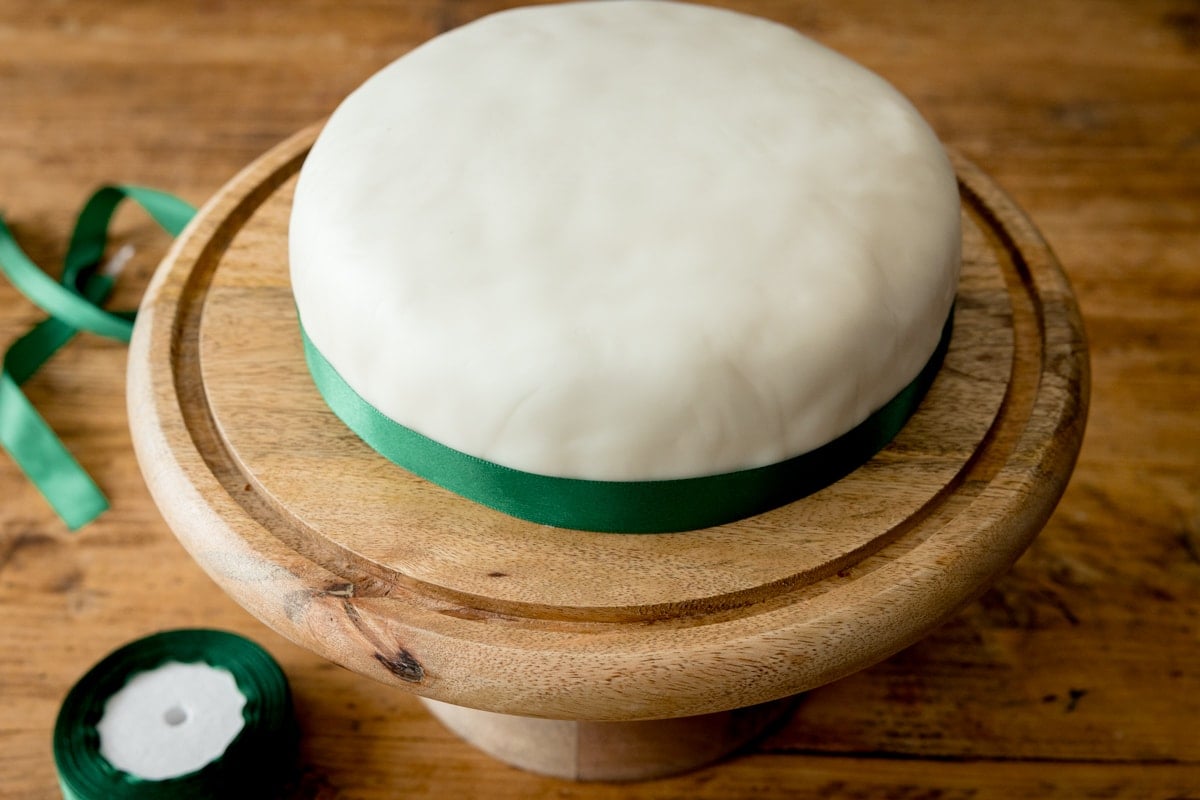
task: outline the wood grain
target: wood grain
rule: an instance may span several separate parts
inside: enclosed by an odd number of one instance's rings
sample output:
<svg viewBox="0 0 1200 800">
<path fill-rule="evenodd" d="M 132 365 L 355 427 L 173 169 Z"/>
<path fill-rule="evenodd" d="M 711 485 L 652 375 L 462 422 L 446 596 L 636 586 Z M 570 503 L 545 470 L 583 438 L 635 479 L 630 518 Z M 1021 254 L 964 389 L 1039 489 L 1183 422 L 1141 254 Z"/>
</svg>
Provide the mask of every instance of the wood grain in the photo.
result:
<svg viewBox="0 0 1200 800">
<path fill-rule="evenodd" d="M 692 775 L 636 786 L 571 785 L 507 768 L 446 733 L 410 696 L 339 669 L 283 640 L 227 599 L 180 548 L 151 504 L 133 459 L 123 402 L 124 350 L 87 336 L 65 349 L 29 387 L 30 396 L 113 499 L 114 510 L 77 536 L 68 535 L 7 459 L 0 458 L 0 796 L 56 798 L 48 735 L 61 698 L 88 665 L 124 641 L 164 627 L 210 623 L 251 635 L 279 657 L 292 680 L 303 727 L 305 770 L 295 794 L 304 797 L 917 797 L 1199 797 L 1200 639 L 1200 331 L 1200 8 L 1184 0 L 894 4 L 868 0 L 796 3 L 746 0 L 732 5 L 789 23 L 879 71 L 913 99 L 941 136 L 981 166 L 1030 214 L 1058 254 L 1081 302 L 1092 356 L 1093 394 L 1085 446 L 1059 509 L 1025 556 L 978 601 L 927 638 L 879 665 L 807 694 L 792 722 L 748 755 Z M 337 100 L 377 68 L 429 36 L 499 6 L 490 2 L 176 4 L 8 1 L 0 5 L 0 206 L 30 254 L 48 266 L 61 256 L 77 205 L 97 182 L 123 180 L 159 186 L 201 203 L 239 169 L 286 136 L 330 112 Z M 132 213 L 119 217 L 118 236 L 140 247 L 113 305 L 135 304 L 165 246 L 151 225 Z M 0 286 L 0 334 L 9 342 L 39 315 L 6 286 Z"/>
</svg>

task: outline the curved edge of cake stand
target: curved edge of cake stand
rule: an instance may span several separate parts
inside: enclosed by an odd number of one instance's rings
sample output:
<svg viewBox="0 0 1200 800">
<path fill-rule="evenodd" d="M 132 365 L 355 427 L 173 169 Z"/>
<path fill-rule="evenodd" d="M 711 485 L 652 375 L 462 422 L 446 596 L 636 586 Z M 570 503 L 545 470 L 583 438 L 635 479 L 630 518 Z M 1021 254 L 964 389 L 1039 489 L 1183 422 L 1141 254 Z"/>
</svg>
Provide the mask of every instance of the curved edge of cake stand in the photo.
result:
<svg viewBox="0 0 1200 800">
<path fill-rule="evenodd" d="M 584 629 L 512 624 L 397 588 L 388 596 L 356 597 L 346 578 L 286 547 L 226 491 L 202 456 L 203 438 L 216 432 L 188 430 L 179 405 L 184 394 L 204 389 L 175 385 L 169 348 L 186 320 L 178 305 L 195 267 L 218 257 L 230 240 L 230 220 L 243 219 L 282 182 L 268 179 L 305 154 L 318 128 L 297 134 L 245 169 L 206 204 L 163 261 L 144 299 L 130 351 L 128 404 L 137 457 L 153 496 L 169 526 L 202 568 L 236 601 L 282 635 L 340 665 L 435 701 L 501 715 L 531 715 L 550 719 L 623 722 L 711 714 L 768 703 L 832 681 L 892 655 L 949 618 L 1015 561 L 1048 519 L 1065 487 L 1081 443 L 1088 400 L 1088 359 L 1082 324 L 1067 279 L 1034 226 L 984 174 L 956 154 L 954 163 L 969 188 L 1004 216 L 993 221 L 1022 256 L 1045 338 L 1032 413 L 989 485 L 941 530 L 866 575 L 805 602 L 802 613 L 789 605 L 737 620 L 676 627 L 593 625 Z M 943 537 L 970 538 L 969 553 L 945 545 Z"/>
</svg>

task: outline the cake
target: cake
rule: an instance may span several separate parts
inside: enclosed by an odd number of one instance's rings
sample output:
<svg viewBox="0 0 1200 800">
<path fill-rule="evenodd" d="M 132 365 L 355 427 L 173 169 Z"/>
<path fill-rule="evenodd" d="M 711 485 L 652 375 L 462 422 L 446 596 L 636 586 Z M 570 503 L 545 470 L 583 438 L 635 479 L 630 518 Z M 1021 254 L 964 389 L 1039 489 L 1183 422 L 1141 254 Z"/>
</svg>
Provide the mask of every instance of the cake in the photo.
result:
<svg viewBox="0 0 1200 800">
<path fill-rule="evenodd" d="M 960 265 L 959 200 L 954 172 L 934 133 L 909 102 L 879 76 L 781 24 L 729 11 L 659 0 L 612 0 L 520 8 L 488 16 L 430 40 L 372 76 L 335 110 L 308 156 L 295 191 L 289 234 L 290 272 L 309 366 L 326 401 L 367 443 L 403 467 L 477 501 L 532 521 L 592 530 L 663 531 L 727 522 L 802 496 L 868 459 L 890 436 L 914 408 L 945 352 Z"/>
</svg>

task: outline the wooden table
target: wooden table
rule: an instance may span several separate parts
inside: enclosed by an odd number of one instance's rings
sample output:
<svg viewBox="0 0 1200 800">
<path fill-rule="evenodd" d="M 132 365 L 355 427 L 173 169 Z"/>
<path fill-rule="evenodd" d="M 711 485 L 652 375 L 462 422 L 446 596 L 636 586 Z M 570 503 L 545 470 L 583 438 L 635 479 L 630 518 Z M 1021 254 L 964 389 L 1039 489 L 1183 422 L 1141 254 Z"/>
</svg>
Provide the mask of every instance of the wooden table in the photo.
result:
<svg viewBox="0 0 1200 800">
<path fill-rule="evenodd" d="M 1075 478 L 1043 534 L 1014 569 L 957 619 L 889 661 L 806 695 L 790 723 L 740 757 L 682 777 L 628 786 L 574 784 L 527 774 L 492 760 L 445 730 L 410 696 L 342 670 L 280 639 L 224 596 L 179 547 L 151 502 L 134 461 L 123 402 L 125 352 L 115 344 L 85 336 L 65 350 L 28 387 L 28 394 L 109 494 L 114 508 L 92 526 L 70 535 L 6 457 L 0 469 L 0 797 L 56 797 L 49 735 L 62 696 L 90 664 L 123 642 L 162 628 L 208 625 L 239 631 L 270 648 L 291 678 L 304 737 L 296 797 L 1079 797 L 1200 797 L 1200 371 L 1200 8 L 1188 3 L 986 3 L 763 2 L 735 5 L 786 22 L 879 71 L 913 99 L 941 136 L 998 179 L 1040 226 L 1074 283 L 1090 334 L 1094 385 L 1089 428 Z M 46 266 L 60 259 L 77 206 L 93 186 L 112 179 L 158 186 L 199 202 L 263 150 L 323 115 L 368 74 L 433 34 L 499 7 L 497 2 L 413 2 L 391 8 L 343 4 L 183 4 L 49 3 L 9 0 L 0 6 L 0 206 L 29 254 Z M 119 217 L 118 234 L 139 249 L 113 305 L 134 305 L 167 242 L 132 211 Z M 0 286 L 0 341 L 9 342 L 40 316 L 8 286 Z"/>
</svg>

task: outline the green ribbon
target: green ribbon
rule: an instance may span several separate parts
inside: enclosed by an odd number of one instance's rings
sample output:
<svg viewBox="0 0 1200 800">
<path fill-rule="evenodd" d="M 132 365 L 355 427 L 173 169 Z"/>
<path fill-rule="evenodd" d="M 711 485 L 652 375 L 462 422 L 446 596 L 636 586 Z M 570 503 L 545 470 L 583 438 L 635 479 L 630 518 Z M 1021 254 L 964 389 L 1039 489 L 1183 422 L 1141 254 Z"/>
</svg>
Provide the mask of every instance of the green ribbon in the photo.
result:
<svg viewBox="0 0 1200 800">
<path fill-rule="evenodd" d="M 105 186 L 92 195 L 78 216 L 58 282 L 35 265 L 18 245 L 12 233 L 0 216 L 0 268 L 12 283 L 36 305 L 50 315 L 17 340 L 5 354 L 0 379 L 0 442 L 72 531 L 82 527 L 108 508 L 108 500 L 21 391 L 20 386 L 81 329 L 126 343 L 131 337 L 135 312 L 109 312 L 101 307 L 113 288 L 115 278 L 97 271 L 108 241 L 108 229 L 116 209 L 126 197 L 138 203 L 166 232 L 177 236 L 195 214 L 195 209 L 179 198 L 143 186 Z"/>
<path fill-rule="evenodd" d="M 242 637 L 218 630 L 195 629 L 161 632 L 122 647 L 98 663 L 70 690 L 59 712 L 53 735 L 53 751 L 63 797 L 67 800 L 197 800 L 217 797 L 246 798 L 275 797 L 294 766 L 298 729 L 293 718 L 290 688 L 278 663 L 260 646 Z M 193 773 L 164 780 L 146 780 L 117 769 L 100 754 L 96 726 L 103 715 L 106 702 L 135 675 L 170 662 L 202 663 L 229 671 L 247 701 L 242 712 L 245 725 L 221 756 Z"/>
<path fill-rule="evenodd" d="M 469 499 L 521 519 L 547 525 L 591 531 L 622 533 L 662 533 L 697 529 L 722 524 L 769 510 L 822 489 L 862 465 L 896 436 L 917 407 L 936 376 L 950 342 L 953 316 L 952 309 L 934 353 L 913 381 L 855 428 L 813 451 L 764 467 L 692 478 L 646 481 L 600 481 L 557 477 L 516 470 L 455 450 L 393 421 L 358 395 L 318 350 L 300 325 L 306 361 L 317 389 L 336 416 L 377 452 L 405 469 Z"/>
</svg>

